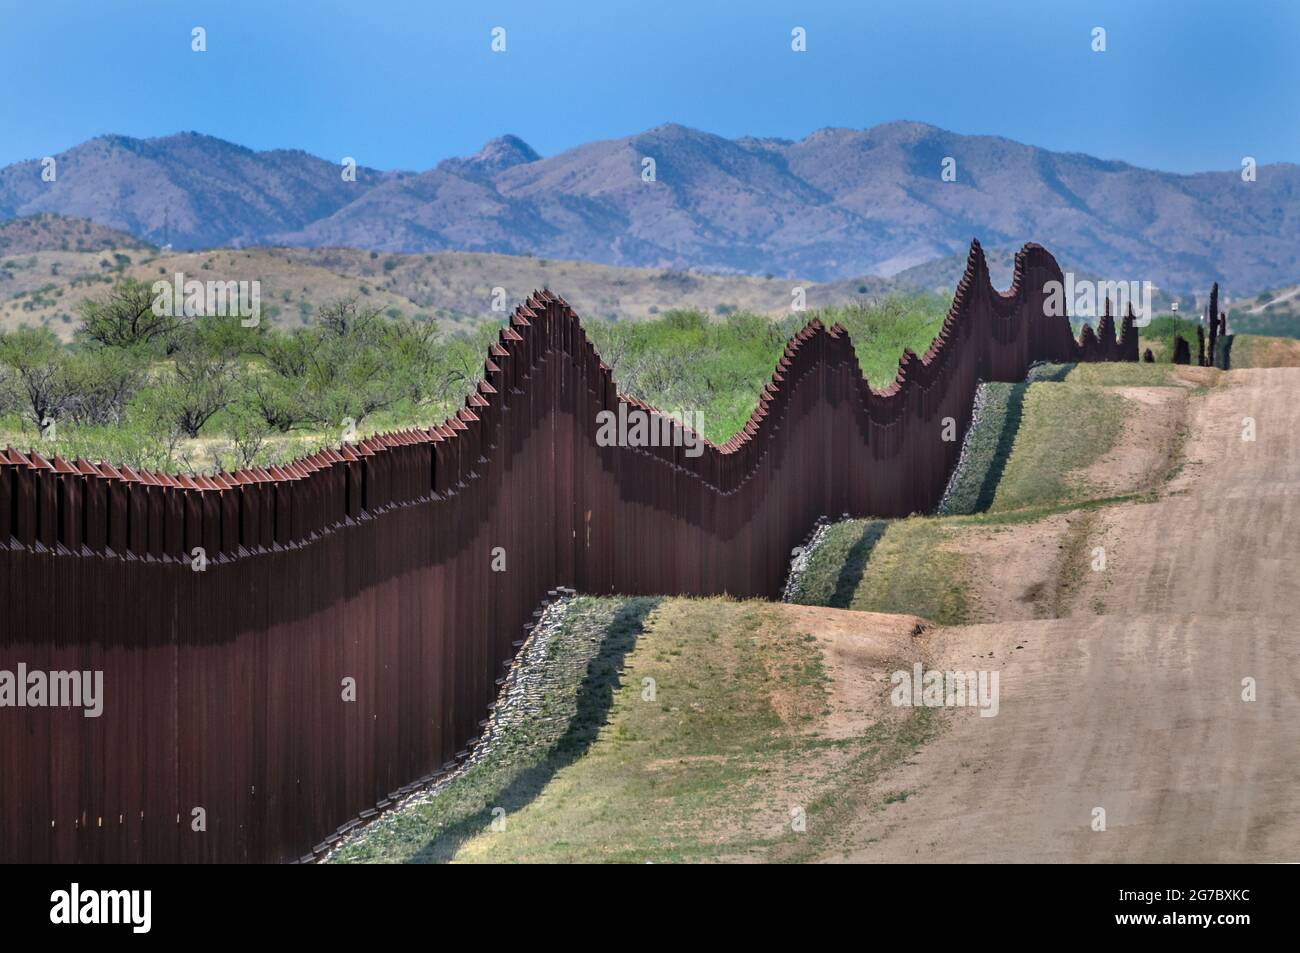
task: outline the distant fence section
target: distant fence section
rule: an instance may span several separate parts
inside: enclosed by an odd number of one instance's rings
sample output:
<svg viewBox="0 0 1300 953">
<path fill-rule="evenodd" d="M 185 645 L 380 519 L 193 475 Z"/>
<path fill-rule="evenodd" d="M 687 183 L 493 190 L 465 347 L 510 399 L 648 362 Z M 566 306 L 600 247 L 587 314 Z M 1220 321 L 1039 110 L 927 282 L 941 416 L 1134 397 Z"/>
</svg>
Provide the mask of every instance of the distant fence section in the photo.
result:
<svg viewBox="0 0 1300 953">
<path fill-rule="evenodd" d="M 0 666 L 19 692 L 18 672 L 103 672 L 102 712 L 94 718 L 73 707 L 0 707 L 0 857 L 7 861 L 286 861 L 301 858 L 347 822 L 452 762 L 473 742 L 515 638 L 546 591 L 558 585 L 589 593 L 777 595 L 792 548 L 823 513 L 896 517 L 933 508 L 955 464 L 979 380 L 1019 381 L 1033 362 L 1138 360 L 1131 311 L 1118 334 L 1109 314 L 1075 341 L 1067 317 L 1044 317 L 1044 283 L 1063 279 L 1054 257 L 1034 244 L 1017 254 L 1011 290 L 995 292 L 976 242 L 941 332 L 925 355 L 904 352 L 896 379 L 877 391 L 867 386 L 845 330 L 813 321 L 790 341 L 741 434 L 694 457 L 684 447 L 634 448 L 597 445 L 597 415 L 625 399 L 566 302 L 546 291 L 520 305 L 487 354 L 484 377 L 458 413 L 437 427 L 387 434 L 268 469 L 187 478 L 7 450 L 0 459 Z M 206 553 L 206 569 L 194 569 L 194 549 Z"/>
</svg>

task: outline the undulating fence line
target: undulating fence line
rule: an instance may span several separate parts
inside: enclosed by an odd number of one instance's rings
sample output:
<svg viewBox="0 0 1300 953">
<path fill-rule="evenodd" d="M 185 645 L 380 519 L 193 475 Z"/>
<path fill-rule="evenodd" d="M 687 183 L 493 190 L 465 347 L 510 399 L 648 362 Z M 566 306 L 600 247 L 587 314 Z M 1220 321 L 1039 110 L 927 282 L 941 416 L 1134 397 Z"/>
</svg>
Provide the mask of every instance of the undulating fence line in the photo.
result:
<svg viewBox="0 0 1300 953">
<path fill-rule="evenodd" d="M 1045 317 L 1045 283 L 1063 278 L 1051 254 L 1032 244 L 1017 254 L 1011 290 L 995 292 L 977 242 L 941 332 L 925 356 L 904 353 L 895 382 L 870 390 L 845 330 L 814 321 L 791 340 L 744 431 L 721 446 L 629 448 L 597 441 L 600 411 L 646 406 L 621 395 L 570 307 L 549 292 L 535 294 L 517 310 L 487 355 L 484 377 L 461 411 L 440 426 L 384 435 L 268 469 L 186 478 L 8 450 L 0 461 L 0 671 L 12 673 L 10 706 L 0 708 L 0 858 L 9 861 L 288 861 L 307 855 L 346 822 L 453 762 L 472 740 L 521 628 L 548 589 L 561 584 L 588 593 L 776 595 L 792 548 L 821 514 L 896 516 L 929 510 L 939 499 L 959 453 L 978 380 L 1020 380 L 1034 361 L 1138 360 L 1131 311 L 1119 335 L 1109 314 L 1075 341 L 1067 317 Z M 103 673 L 97 718 L 76 707 L 40 707 L 31 673 Z M 204 550 L 207 568 L 196 572 L 195 548 Z"/>
</svg>

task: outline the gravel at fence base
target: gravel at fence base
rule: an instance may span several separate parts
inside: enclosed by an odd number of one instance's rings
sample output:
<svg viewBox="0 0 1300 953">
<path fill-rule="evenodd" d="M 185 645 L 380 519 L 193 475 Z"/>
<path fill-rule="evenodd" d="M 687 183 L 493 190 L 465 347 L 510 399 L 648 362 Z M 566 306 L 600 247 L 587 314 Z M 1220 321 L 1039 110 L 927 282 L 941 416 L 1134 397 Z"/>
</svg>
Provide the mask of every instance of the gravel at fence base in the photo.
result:
<svg viewBox="0 0 1300 953">
<path fill-rule="evenodd" d="M 802 578 L 808 567 L 815 551 L 825 540 L 832 526 L 851 519 L 849 514 L 843 513 L 838 521 L 832 521 L 826 516 L 820 516 L 805 541 L 793 550 L 790 566 L 780 600 L 789 603 L 795 601 L 800 595 Z M 987 384 L 981 382 L 977 386 L 973 401 L 971 421 L 965 434 L 957 463 L 952 472 L 943 494 L 935 509 L 935 515 L 945 515 L 950 500 L 969 461 L 971 441 L 980 419 L 981 411 L 986 403 L 988 393 Z"/>
<path fill-rule="evenodd" d="M 576 695 L 594 657 L 600 653 L 608 627 L 618 609 L 614 603 L 593 605 L 590 597 L 580 597 L 572 590 L 559 590 L 564 594 L 543 607 L 510 665 L 498 695 L 476 744 L 453 770 L 396 802 L 368 824 L 351 831 L 320 859 L 325 862 L 408 811 L 441 796 L 476 767 L 508 773 L 512 768 L 540 760 L 567 730 L 577 707 Z"/>
<path fill-rule="evenodd" d="M 391 825 L 409 820 L 409 812 L 440 798 L 457 798 L 448 807 L 453 814 L 468 807 L 468 814 L 475 814 L 483 797 L 490 807 L 494 794 L 507 787 L 522 773 L 543 763 L 574 725 L 583 681 L 604 670 L 598 659 L 628 599 L 579 595 L 572 589 L 559 589 L 559 597 L 543 606 L 511 663 L 477 741 L 453 770 L 397 800 L 365 825 L 347 833 L 321 860 L 334 859 L 343 850 L 356 847 L 370 835 L 382 836 Z M 428 836 L 436 838 L 441 830 L 434 821 Z M 364 854 L 348 858 L 368 861 Z"/>
<path fill-rule="evenodd" d="M 815 522 L 812 530 L 801 545 L 792 550 L 792 558 L 786 580 L 782 591 L 781 602 L 793 603 L 800 593 L 802 577 L 809 565 L 813 554 L 817 548 L 825 539 L 830 529 L 836 523 L 823 514 Z M 840 522 L 850 519 L 849 513 L 841 514 Z"/>
<path fill-rule="evenodd" d="M 1062 361 L 1115 359 L 1093 334 L 1079 344 L 1064 317 L 1044 320 L 1041 293 L 1063 273 L 1041 245 L 1019 251 L 1009 299 L 993 289 L 982 250 L 974 241 L 938 345 L 944 357 L 901 365 L 891 397 L 867 397 L 851 340 L 815 321 L 788 342 L 763 406 L 730 453 L 714 447 L 698 458 L 673 460 L 632 447 L 597 448 L 597 411 L 627 405 L 571 307 L 547 291 L 531 296 L 493 347 L 473 424 L 379 435 L 358 453 L 350 447 L 270 483 L 248 473 L 221 494 L 159 475 L 161 489 L 107 467 L 62 473 L 42 457 L 9 452 L 0 463 L 1 529 L 0 574 L 23 592 L 60 592 L 72 599 L 56 638 L 46 638 L 52 618 L 39 599 L 15 599 L 2 615 L 5 631 L 32 634 L 30 668 L 57 668 L 62 648 L 111 641 L 124 647 L 109 660 L 139 686 L 95 730 L 122 736 L 142 724 L 176 724 L 153 744 L 120 750 L 112 760 L 50 759 L 48 750 L 77 745 L 84 728 L 60 718 L 46 735 L 30 731 L 37 713 L 0 718 L 0 745 L 11 765 L 14 809 L 0 814 L 0 841 L 17 845 L 8 860 L 224 861 L 312 859 L 365 819 L 418 790 L 394 765 L 456 766 L 465 745 L 448 751 L 423 728 L 437 724 L 456 742 L 476 735 L 516 627 L 529 618 L 539 591 L 494 573 L 475 540 L 490 539 L 536 563 L 537 571 L 597 593 L 687 587 L 696 592 L 754 597 L 780 593 L 793 542 L 819 510 L 903 517 L 931 507 L 960 448 L 934 440 L 929 410 L 966 414 L 979 367 L 1020 378 L 1029 358 Z M 256 802 L 237 785 L 207 786 L 209 815 L 236 819 L 239 834 L 202 843 L 178 837 L 165 811 L 129 817 L 140 837 L 50 822 L 61 808 L 50 792 L 79 792 L 80 801 L 175 804 L 178 776 L 146 769 L 154 748 L 205 777 L 216 777 L 265 743 L 285 751 L 329 750 L 334 757 L 260 759 Z M 275 692 L 249 693 L 240 673 L 259 662 L 259 639 L 226 639 L 250 618 L 272 618 L 282 606 L 289 665 L 308 672 L 361 647 L 376 698 L 402 691 L 403 675 L 420 666 L 428 685 L 381 731 L 348 731 L 350 708 L 324 702 L 333 688 L 317 678 L 282 679 Z M 208 650 L 183 653 L 183 674 L 248 703 L 243 718 L 212 705 L 190 718 L 174 691 L 178 669 L 151 661 L 171 640 Z M 221 571 L 201 576 L 157 560 L 191 525 L 223 560 Z M 266 587 L 267 566 L 288 578 L 340 578 L 344 586 Z M 573 505 L 530 507 L 540 479 Z M 298 798 L 302 789 L 312 790 L 310 816 L 265 809 Z M 422 649 L 425 644 L 447 645 L 452 657 L 484 666 L 438 665 Z M 439 594 L 438 612 L 425 619 L 404 614 L 432 591 Z M 366 648 L 392 644 L 397 664 L 378 665 Z M 136 512 L 149 513 L 150 533 L 122 533 Z M 141 613 L 99 611 L 135 601 L 169 610 Z M 683 577 L 682 546 L 701 553 L 696 573 Z M 1135 361 L 1137 336 L 1130 320 L 1120 352 Z M 350 623 L 320 627 L 323 612 Z M 319 717 L 304 725 L 293 714 L 308 709 Z M 397 638 L 395 612 L 413 635 Z M 369 611 L 377 597 L 394 611 Z"/>
<path fill-rule="evenodd" d="M 969 463 L 971 444 L 980 420 L 981 412 L 986 403 L 988 394 L 988 384 L 981 381 L 976 387 L 972 407 L 972 416 L 963 439 L 962 445 L 957 462 L 953 469 L 940 500 L 935 509 L 935 515 L 947 515 L 953 494 Z"/>
</svg>

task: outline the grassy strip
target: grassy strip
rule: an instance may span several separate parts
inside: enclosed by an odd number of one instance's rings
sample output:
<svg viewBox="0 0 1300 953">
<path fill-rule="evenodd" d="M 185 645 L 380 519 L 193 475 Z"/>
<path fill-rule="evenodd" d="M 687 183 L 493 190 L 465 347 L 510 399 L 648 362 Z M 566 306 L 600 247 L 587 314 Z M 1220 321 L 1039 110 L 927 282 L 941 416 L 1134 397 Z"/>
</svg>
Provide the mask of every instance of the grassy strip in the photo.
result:
<svg viewBox="0 0 1300 953">
<path fill-rule="evenodd" d="M 952 536 L 946 520 L 914 516 L 906 520 L 884 521 L 849 520 L 832 526 L 809 562 L 793 602 L 809 605 L 825 605 L 862 611 L 915 614 L 941 624 L 959 624 L 967 620 L 966 569 L 962 555 L 947 550 L 944 545 Z"/>
<path fill-rule="evenodd" d="M 793 627 L 766 603 L 725 600 L 584 598 L 576 599 L 538 672 L 546 700 L 538 714 L 511 722 L 489 756 L 436 796 L 385 817 L 336 857 L 341 861 L 660 862 L 731 859 L 799 859 L 820 848 L 842 818 L 846 822 L 868 786 L 935 731 L 931 713 L 922 708 L 882 720 L 855 737 L 830 737 L 825 730 L 830 696 L 819 643 L 812 635 Z M 807 831 L 793 830 L 791 805 L 803 805 Z"/>
<path fill-rule="evenodd" d="M 971 621 L 967 558 L 946 544 L 967 528 L 1034 522 L 1051 515 L 1144 498 L 1138 494 L 1100 498 L 1078 473 L 1113 448 L 1121 433 L 1130 403 L 1098 386 L 1055 382 L 1055 376 L 1071 380 L 1078 367 L 1043 368 L 1034 384 L 987 384 L 978 422 L 970 434 L 965 463 L 946 504 L 945 515 L 893 521 L 850 521 L 832 526 L 809 561 L 793 601 L 870 611 L 914 613 L 948 626 Z M 1105 371 L 1098 378 L 1123 376 L 1125 371 Z M 1145 376 L 1159 378 L 1160 371 Z"/>
<path fill-rule="evenodd" d="M 1094 397 L 1076 390 L 1052 391 L 1044 388 L 1057 383 L 1096 388 L 1122 386 L 1177 386 L 1172 365 L 1108 364 L 1049 365 L 1035 368 L 1028 384 L 986 383 L 979 416 L 967 439 L 966 457 L 939 515 L 967 515 L 992 510 L 1014 450 L 1019 449 L 1017 463 L 1010 476 L 1020 484 L 1006 488 L 997 510 L 1043 505 L 1043 495 L 1063 492 L 1059 479 L 1054 485 L 1028 473 L 1045 468 L 1046 458 L 1055 459 L 1060 446 L 1069 443 L 1070 451 L 1055 475 L 1064 479 L 1064 470 L 1086 466 L 1113 446 L 1122 430 L 1123 417 L 1130 406 L 1114 395 L 1099 393 Z M 1038 441 L 1046 430 L 1053 431 L 1053 446 L 1034 460 L 1026 461 L 1028 441 Z M 1030 428 L 1024 442 L 1017 443 L 1029 393 L 1033 393 Z M 1031 492 L 1033 501 L 1015 498 Z"/>
<path fill-rule="evenodd" d="M 966 526 L 1006 526 L 1036 522 L 1056 514 L 1091 510 L 1129 502 L 1153 502 L 1159 495 L 1159 490 L 1149 490 L 1143 492 L 1060 502 L 1027 507 L 1023 509 L 1013 511 L 981 513 L 944 519 L 945 524 L 955 528 Z"/>
<path fill-rule="evenodd" d="M 1038 383 L 1030 386 L 1025 398 L 1023 419 L 1018 429 L 1011 454 L 998 482 L 989 510 L 1002 512 L 1063 501 L 1087 499 L 1091 488 L 1076 473 L 1110 451 L 1119 438 L 1128 409 L 1125 399 L 1098 388 L 1068 383 Z"/>
<path fill-rule="evenodd" d="M 1175 373 L 1175 366 L 1171 364 L 1156 364 L 1117 362 L 1113 363 L 1082 363 L 1067 365 L 1069 371 L 1059 379 L 1069 384 L 1105 387 L 1139 386 L 1143 387 L 1164 386 L 1179 386 Z"/>
<path fill-rule="evenodd" d="M 826 711 L 825 676 L 815 641 L 782 625 L 767 604 L 708 600 L 666 600 L 648 620 L 647 630 L 626 659 L 605 723 L 584 756 L 558 766 L 541 796 L 510 809 L 504 831 L 491 831 L 486 824 L 455 853 L 457 861 L 612 862 L 666 862 L 733 857 L 761 858 L 790 831 L 782 779 L 822 742 L 808 732 Z"/>
<path fill-rule="evenodd" d="M 831 525 L 827 530 L 825 538 L 814 550 L 804 573 L 800 576 L 797 590 L 790 601 L 805 605 L 818 605 L 850 609 L 854 593 L 875 547 L 889 525 L 888 521 L 867 521 L 857 520 Z"/>
<path fill-rule="evenodd" d="M 1086 572 L 1090 566 L 1089 545 L 1100 522 L 1098 511 L 1094 508 L 1082 512 L 1081 518 L 1072 522 L 1063 542 L 1054 589 L 1049 595 L 1043 608 L 1046 617 L 1057 618 L 1066 616 L 1083 584 Z"/>
<path fill-rule="evenodd" d="M 537 796 L 560 767 L 580 757 L 595 739 L 607 715 L 624 655 L 632 648 L 657 600 L 650 598 L 606 599 L 580 597 L 567 603 L 563 625 L 549 644 L 544 661 L 537 667 L 536 699 L 527 711 L 516 711 L 486 758 L 470 767 L 436 796 L 383 816 L 335 856 L 334 862 L 436 862 L 451 859 L 462 842 L 493 823 L 495 806 L 511 810 Z"/>
<path fill-rule="evenodd" d="M 965 458 L 949 495 L 940 509 L 941 515 L 967 514 L 986 511 L 992 503 L 1003 472 L 1009 460 L 1022 417 L 1027 384 L 991 382 L 983 385 L 983 400 L 978 417 L 967 438 Z"/>
<path fill-rule="evenodd" d="M 1300 342 L 1290 338 L 1257 336 L 1253 334 L 1235 334 L 1232 339 L 1231 364 L 1232 368 L 1267 368 L 1300 366 Z"/>
<path fill-rule="evenodd" d="M 923 516 L 890 522 L 875 546 L 852 596 L 849 608 L 861 611 L 915 614 L 942 625 L 956 625 L 968 621 L 967 587 L 968 569 L 963 556 L 944 546 L 952 537 L 952 531 L 942 521 Z"/>
</svg>

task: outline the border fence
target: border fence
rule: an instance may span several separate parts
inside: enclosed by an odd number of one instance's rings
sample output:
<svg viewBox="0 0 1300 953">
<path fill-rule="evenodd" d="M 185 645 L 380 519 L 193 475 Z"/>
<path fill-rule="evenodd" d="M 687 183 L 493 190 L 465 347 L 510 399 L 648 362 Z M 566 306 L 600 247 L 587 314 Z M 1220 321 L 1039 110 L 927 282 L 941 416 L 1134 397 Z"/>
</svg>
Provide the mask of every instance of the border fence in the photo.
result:
<svg viewBox="0 0 1300 953">
<path fill-rule="evenodd" d="M 896 379 L 877 391 L 865 382 L 846 331 L 813 321 L 791 339 L 741 434 L 694 457 L 681 446 L 637 448 L 597 445 L 597 414 L 623 403 L 653 410 L 621 394 L 568 304 L 547 290 L 518 307 L 487 355 L 484 376 L 461 410 L 441 425 L 381 435 L 275 467 L 208 476 L 175 476 L 10 450 L 0 453 L 0 670 L 103 672 L 103 711 L 92 719 L 76 708 L 0 707 L 0 859 L 7 861 L 108 862 L 287 861 L 301 858 L 344 824 L 450 764 L 472 743 L 514 639 L 548 590 L 561 585 L 589 593 L 773 596 L 780 591 L 791 550 L 821 514 L 900 517 L 934 507 L 957 459 L 979 380 L 1021 380 L 1032 362 L 1137 360 L 1137 333 L 1130 310 L 1119 333 L 1109 313 L 1075 340 L 1067 317 L 1044 316 L 1044 284 L 1063 277 L 1053 256 L 1032 243 L 1017 253 L 1011 290 L 996 292 L 977 241 L 940 333 L 924 356 L 904 352 Z M 194 548 L 207 554 L 205 571 L 194 571 Z"/>
</svg>

